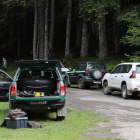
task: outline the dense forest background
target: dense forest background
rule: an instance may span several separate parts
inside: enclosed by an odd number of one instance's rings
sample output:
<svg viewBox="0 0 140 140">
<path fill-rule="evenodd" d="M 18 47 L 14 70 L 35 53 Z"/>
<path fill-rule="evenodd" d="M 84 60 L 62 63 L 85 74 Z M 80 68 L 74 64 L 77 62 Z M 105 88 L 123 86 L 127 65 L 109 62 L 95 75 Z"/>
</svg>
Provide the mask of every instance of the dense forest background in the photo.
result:
<svg viewBox="0 0 140 140">
<path fill-rule="evenodd" d="M 98 57 L 99 60 L 103 60 L 105 57 L 114 56 L 121 57 L 126 53 L 131 55 L 136 51 L 140 51 L 140 0 L 5 0 L 1 0 L 0 3 L 0 56 L 8 59 L 12 58 L 17 59 L 38 59 L 71 58 L 75 58 Z"/>
</svg>

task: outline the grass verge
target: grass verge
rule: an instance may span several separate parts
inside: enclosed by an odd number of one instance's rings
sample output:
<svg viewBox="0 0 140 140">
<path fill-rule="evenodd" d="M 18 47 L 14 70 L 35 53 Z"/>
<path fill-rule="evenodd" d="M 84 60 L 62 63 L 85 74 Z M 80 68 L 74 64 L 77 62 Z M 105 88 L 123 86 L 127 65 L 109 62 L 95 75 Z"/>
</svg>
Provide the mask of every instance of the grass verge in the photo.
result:
<svg viewBox="0 0 140 140">
<path fill-rule="evenodd" d="M 16 140 L 14 139 L 23 140 L 23 139 L 30 140 L 39 140 L 37 139 L 44 140 L 73 140 L 77 139 L 80 140 L 84 139 L 95 140 L 119 140 L 121 139 L 111 138 L 86 138 L 86 137 L 81 135 L 81 133 L 86 133 L 91 131 L 87 128 L 93 127 L 95 126 L 97 122 L 106 122 L 110 121 L 104 118 L 99 118 L 100 114 L 98 114 L 94 112 L 86 110 L 81 111 L 70 108 L 68 108 L 68 113 L 65 120 L 63 121 L 56 121 L 55 116 L 55 114 L 53 113 L 48 117 L 50 118 L 36 118 L 35 121 L 40 122 L 45 126 L 44 128 L 32 129 L 28 128 L 20 129 L 9 129 L 2 127 L 0 129 L 0 140 Z M 8 111 L 8 103 L 0 103 L 0 125 L 3 121 L 5 116 L 7 115 Z M 33 119 L 32 117 L 31 121 Z"/>
</svg>

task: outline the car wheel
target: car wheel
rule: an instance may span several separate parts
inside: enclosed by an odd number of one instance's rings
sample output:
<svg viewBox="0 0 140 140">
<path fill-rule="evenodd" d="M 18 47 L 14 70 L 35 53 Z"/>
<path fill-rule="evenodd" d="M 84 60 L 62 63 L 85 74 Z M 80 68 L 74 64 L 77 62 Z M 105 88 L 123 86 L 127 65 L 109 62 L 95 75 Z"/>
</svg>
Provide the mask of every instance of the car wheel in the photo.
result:
<svg viewBox="0 0 140 140">
<path fill-rule="evenodd" d="M 103 91 L 105 95 L 110 95 L 112 93 L 108 91 L 108 82 L 106 82 L 108 81 L 104 82 L 103 87 Z"/>
<path fill-rule="evenodd" d="M 78 83 L 79 90 L 80 89 L 84 89 L 85 88 L 85 84 L 83 82 L 82 78 L 79 78 Z"/>
<path fill-rule="evenodd" d="M 9 113 L 11 110 L 11 106 L 9 102 Z"/>
<path fill-rule="evenodd" d="M 57 116 L 57 121 L 60 121 L 65 120 L 65 116 Z"/>
<path fill-rule="evenodd" d="M 12 109 L 13 110 L 13 108 L 11 108 L 10 102 L 9 104 L 9 113 Z"/>
<path fill-rule="evenodd" d="M 65 87 L 70 87 L 69 81 L 67 76 L 64 80 Z"/>
<path fill-rule="evenodd" d="M 123 99 L 127 99 L 128 97 L 127 91 L 127 87 L 126 84 L 123 84 L 122 87 L 122 97 Z"/>
<path fill-rule="evenodd" d="M 62 108 L 57 108 L 57 113 L 56 111 L 57 115 L 57 120 L 60 121 L 64 120 L 67 113 L 67 109 L 65 104 Z"/>
</svg>

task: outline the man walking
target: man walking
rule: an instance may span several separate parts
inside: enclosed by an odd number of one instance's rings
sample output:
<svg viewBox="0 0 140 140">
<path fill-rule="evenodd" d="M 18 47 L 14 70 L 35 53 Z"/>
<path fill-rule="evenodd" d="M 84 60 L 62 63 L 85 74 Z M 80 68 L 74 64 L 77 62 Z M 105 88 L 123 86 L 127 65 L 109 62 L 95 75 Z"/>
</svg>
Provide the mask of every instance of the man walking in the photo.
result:
<svg viewBox="0 0 140 140">
<path fill-rule="evenodd" d="M 3 63 L 2 67 L 5 72 L 7 71 L 7 61 L 4 57 L 3 59 L 2 57 Z"/>
<path fill-rule="evenodd" d="M 4 58 L 2 58 L 3 62 L 2 67 L 3 71 L 5 71 L 6 73 L 7 69 L 7 60 Z M 6 77 L 5 73 L 3 76 L 4 80 Z"/>
</svg>

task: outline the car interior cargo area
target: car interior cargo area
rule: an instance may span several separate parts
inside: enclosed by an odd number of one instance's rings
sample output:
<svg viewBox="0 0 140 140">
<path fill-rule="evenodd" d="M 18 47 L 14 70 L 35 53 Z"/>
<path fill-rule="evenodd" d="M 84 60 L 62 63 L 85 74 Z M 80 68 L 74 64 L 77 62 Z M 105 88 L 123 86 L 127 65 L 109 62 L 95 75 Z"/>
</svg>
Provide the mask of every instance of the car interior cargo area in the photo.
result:
<svg viewBox="0 0 140 140">
<path fill-rule="evenodd" d="M 36 97 L 53 96 L 59 96 L 59 93 L 57 91 L 57 87 L 58 77 L 55 70 L 49 70 L 36 69 L 32 70 L 22 70 L 19 75 L 17 82 L 17 91 L 16 95 L 19 97 Z"/>
</svg>

